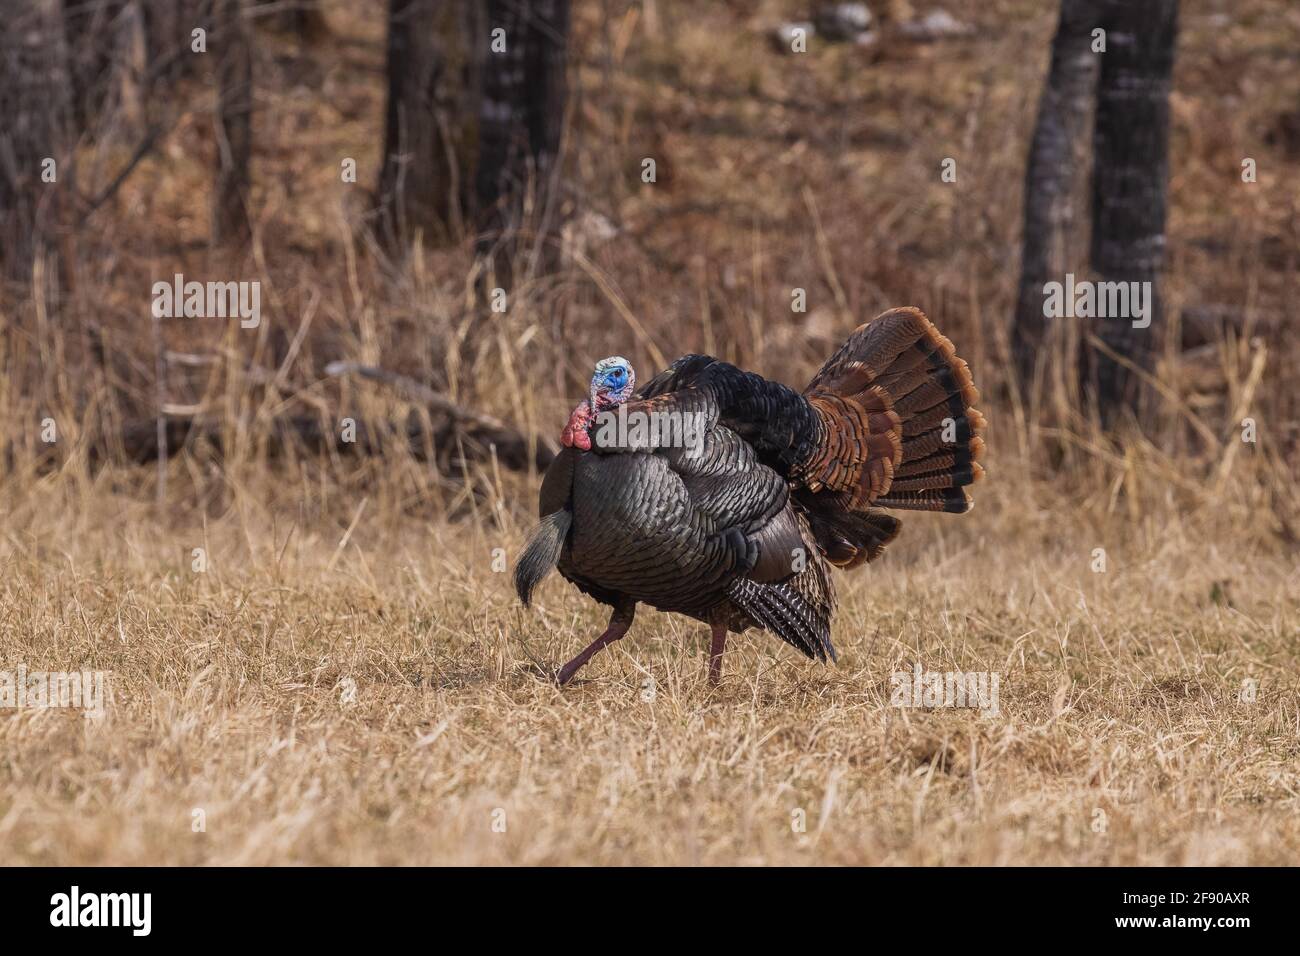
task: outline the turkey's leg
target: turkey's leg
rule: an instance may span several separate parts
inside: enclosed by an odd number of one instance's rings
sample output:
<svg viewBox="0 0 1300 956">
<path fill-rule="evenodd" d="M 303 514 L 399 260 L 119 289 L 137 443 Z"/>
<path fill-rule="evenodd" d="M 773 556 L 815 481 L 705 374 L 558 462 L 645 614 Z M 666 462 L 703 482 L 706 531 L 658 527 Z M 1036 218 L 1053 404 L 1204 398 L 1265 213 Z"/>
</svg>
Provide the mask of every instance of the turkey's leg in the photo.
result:
<svg viewBox="0 0 1300 956">
<path fill-rule="evenodd" d="M 556 681 L 561 685 L 567 684 L 578 670 L 583 666 L 598 652 L 609 644 L 623 637 L 631 626 L 635 611 L 635 602 L 627 601 L 616 606 L 606 630 L 594 641 L 559 670 Z"/>
<path fill-rule="evenodd" d="M 712 630 L 712 637 L 708 673 L 708 680 L 711 685 L 717 686 L 720 680 L 721 674 L 722 657 L 724 652 L 728 629 L 725 622 L 713 622 L 711 626 Z"/>
</svg>

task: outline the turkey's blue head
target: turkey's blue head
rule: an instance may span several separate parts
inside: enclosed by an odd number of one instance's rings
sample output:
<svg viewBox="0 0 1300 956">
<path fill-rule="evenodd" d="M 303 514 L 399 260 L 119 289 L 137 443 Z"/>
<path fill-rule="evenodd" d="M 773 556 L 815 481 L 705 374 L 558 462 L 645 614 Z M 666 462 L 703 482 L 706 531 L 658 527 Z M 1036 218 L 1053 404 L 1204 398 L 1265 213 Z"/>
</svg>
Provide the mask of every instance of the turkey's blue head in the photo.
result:
<svg viewBox="0 0 1300 956">
<path fill-rule="evenodd" d="M 627 360 L 619 356 L 613 356 L 601 360 L 597 363 L 590 385 L 590 400 L 593 411 L 597 412 L 616 407 L 630 399 L 635 389 L 635 371 Z"/>
</svg>

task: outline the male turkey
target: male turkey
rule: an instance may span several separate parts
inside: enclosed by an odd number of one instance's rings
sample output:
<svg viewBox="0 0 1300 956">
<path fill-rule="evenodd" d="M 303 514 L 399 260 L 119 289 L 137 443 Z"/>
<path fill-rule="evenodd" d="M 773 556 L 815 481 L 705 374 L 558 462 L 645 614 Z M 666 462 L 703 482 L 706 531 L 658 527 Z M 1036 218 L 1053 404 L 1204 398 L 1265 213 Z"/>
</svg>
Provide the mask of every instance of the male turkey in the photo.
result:
<svg viewBox="0 0 1300 956">
<path fill-rule="evenodd" d="M 515 569 L 516 590 L 526 606 L 536 585 L 554 566 L 583 592 L 614 608 L 607 631 L 558 671 L 564 685 L 596 652 L 628 632 L 638 603 L 690 615 L 712 626 L 709 682 L 717 684 L 727 632 L 763 627 L 810 657 L 835 659 L 829 626 L 836 601 L 828 564 L 848 569 L 876 558 L 899 531 L 899 520 L 877 508 L 963 513 L 972 504 L 964 488 L 981 477 L 983 416 L 971 406 L 979 399 L 967 365 L 923 313 L 910 307 L 887 311 L 854 332 L 801 393 L 709 356 L 685 355 L 635 393 L 635 371 L 619 356 L 598 362 L 588 400 L 576 407 L 562 436 L 563 448 L 544 475 L 539 506 L 541 519 Z M 626 422 L 699 423 L 703 431 L 650 429 L 650 436 L 612 427 L 621 416 Z"/>
</svg>

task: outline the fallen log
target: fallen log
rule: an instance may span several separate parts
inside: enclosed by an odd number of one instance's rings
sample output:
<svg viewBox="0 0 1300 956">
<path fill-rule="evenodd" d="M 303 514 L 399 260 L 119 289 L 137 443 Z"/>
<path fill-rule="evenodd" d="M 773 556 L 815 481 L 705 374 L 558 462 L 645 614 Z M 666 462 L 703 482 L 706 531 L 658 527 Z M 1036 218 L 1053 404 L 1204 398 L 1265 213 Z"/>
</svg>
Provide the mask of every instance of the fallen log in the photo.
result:
<svg viewBox="0 0 1300 956">
<path fill-rule="evenodd" d="M 339 410 L 337 418 L 303 414 L 282 416 L 240 424 L 243 438 L 273 457 L 292 449 L 304 454 L 378 455 L 402 444 L 416 460 L 430 461 L 444 474 L 459 476 L 467 463 L 495 459 L 506 469 L 545 471 L 559 450 L 555 443 L 540 436 L 532 440 L 504 421 L 462 405 L 415 380 L 374 367 L 338 362 L 326 367 L 328 376 L 354 374 L 392 386 L 417 406 L 402 420 L 361 418 Z M 128 420 L 119 431 L 86 435 L 88 464 L 98 468 L 110 460 L 143 465 L 203 444 L 214 454 L 223 456 L 230 423 L 206 412 L 202 405 L 163 404 L 161 416 Z M 4 462 L 10 470 L 24 457 L 32 456 L 38 473 L 61 467 L 68 445 L 33 443 L 26 454 L 12 443 L 3 449 Z"/>
<path fill-rule="evenodd" d="M 430 452 L 440 470 L 457 475 L 462 467 L 457 456 L 463 452 L 468 460 L 489 460 L 494 453 L 501 466 L 518 471 L 527 470 L 530 462 L 539 470 L 545 470 L 555 453 L 540 443 L 530 450 L 525 437 L 508 428 L 458 427 L 446 418 L 440 423 L 413 412 L 404 422 L 376 421 L 348 416 L 349 426 L 307 415 L 283 416 L 272 420 L 267 429 L 267 450 L 272 456 L 293 444 L 303 454 L 318 454 L 332 451 L 345 455 L 377 455 L 401 442 L 417 460 L 430 461 Z M 130 421 L 121 429 L 120 452 L 130 463 L 143 464 L 157 460 L 161 452 L 171 457 L 202 441 L 218 454 L 223 453 L 226 431 L 220 420 L 191 416 L 166 417 L 160 430 L 156 419 Z M 112 454 L 98 442 L 90 454 L 91 465 L 98 465 Z"/>
<path fill-rule="evenodd" d="M 1279 310 L 1248 310 L 1239 305 L 1221 304 L 1204 304 L 1186 307 L 1180 312 L 1181 328 L 1181 347 L 1186 350 L 1222 341 L 1227 331 L 1231 330 L 1239 337 L 1246 334 L 1268 338 L 1283 334 L 1289 326 L 1284 313 Z"/>
<path fill-rule="evenodd" d="M 476 440 L 496 447 L 498 456 L 504 463 L 506 457 L 523 462 L 527 461 L 530 442 L 522 433 L 498 418 L 460 405 L 447 396 L 412 378 L 380 368 L 349 362 L 337 361 L 326 365 L 325 374 L 335 377 L 351 374 L 389 385 L 412 401 L 423 406 L 433 417 L 437 414 L 444 415 Z M 559 451 L 553 440 L 539 436 L 533 451 L 533 461 L 538 470 L 544 470 Z"/>
</svg>

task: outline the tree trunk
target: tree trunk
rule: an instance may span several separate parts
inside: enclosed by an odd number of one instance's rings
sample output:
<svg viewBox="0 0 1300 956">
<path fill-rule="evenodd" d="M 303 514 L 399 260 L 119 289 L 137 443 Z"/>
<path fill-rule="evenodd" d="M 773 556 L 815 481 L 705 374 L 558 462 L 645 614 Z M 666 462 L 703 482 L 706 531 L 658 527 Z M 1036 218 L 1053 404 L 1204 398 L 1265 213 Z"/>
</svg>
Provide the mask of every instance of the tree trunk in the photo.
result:
<svg viewBox="0 0 1300 956">
<path fill-rule="evenodd" d="M 1092 52 L 1092 30 L 1099 24 L 1100 0 L 1062 0 L 1057 29 L 1052 44 L 1050 66 L 1039 104 L 1025 175 L 1021 268 L 1012 342 L 1021 388 L 1027 397 L 1036 393 L 1044 361 L 1049 355 L 1061 360 L 1064 349 L 1046 349 L 1049 340 L 1043 286 L 1050 281 L 1063 281 L 1066 271 L 1082 272 L 1080 232 L 1085 228 L 1085 217 L 1080 214 L 1085 202 L 1089 127 L 1100 54 Z"/>
<path fill-rule="evenodd" d="M 1158 282 L 1164 259 L 1168 156 L 1169 96 L 1177 30 L 1178 0 L 1106 0 L 1102 7 L 1107 48 L 1101 59 L 1094 138 L 1091 258 L 1092 271 L 1100 281 L 1149 283 L 1147 327 L 1137 327 L 1129 316 L 1100 320 L 1097 335 L 1110 349 L 1142 369 L 1152 368 L 1158 331 L 1162 328 Z M 1096 350 L 1084 348 L 1084 381 L 1094 395 L 1103 422 L 1113 422 L 1122 408 L 1136 408 L 1140 393 L 1140 379 L 1122 364 Z"/>
<path fill-rule="evenodd" d="M 422 231 L 426 237 L 445 235 L 454 202 L 454 150 L 444 134 L 452 120 L 446 107 L 444 46 L 439 37 L 440 20 L 447 14 L 447 4 L 432 0 L 390 0 L 387 48 L 387 98 L 384 149 L 378 189 L 384 238 L 393 245 Z"/>
<path fill-rule="evenodd" d="M 72 177 L 69 86 L 61 7 L 57 0 L 0 0 L 0 17 L 5 27 L 0 33 L 0 258 L 6 278 L 29 282 L 35 257 L 53 249 L 59 243 L 59 227 Z M 54 269 L 46 269 L 47 276 L 56 274 Z"/>
<path fill-rule="evenodd" d="M 479 130 L 479 159 L 476 180 L 477 205 L 483 217 L 482 250 L 509 240 L 529 213 L 541 234 L 551 225 L 546 202 L 559 153 L 565 112 L 567 49 L 570 14 L 569 0 L 487 0 L 487 51 L 484 58 Z"/>
<path fill-rule="evenodd" d="M 121 14 L 117 41 L 121 50 L 115 79 L 122 125 L 134 133 L 142 133 L 148 123 L 146 78 L 149 66 L 148 60 L 145 12 L 142 0 L 128 0 Z"/>
<path fill-rule="evenodd" d="M 252 74 L 251 37 L 244 24 L 242 0 L 214 0 L 214 33 L 209 39 L 216 56 L 217 81 L 215 119 L 217 146 L 217 168 L 213 200 L 212 239 L 214 245 L 242 245 L 251 235 L 248 207 L 252 137 Z"/>
<path fill-rule="evenodd" d="M 200 62 L 198 57 L 190 54 L 192 40 L 191 31 L 197 27 L 211 27 L 210 19 L 204 11 L 200 11 L 195 0 L 143 0 L 148 69 L 152 78 L 164 81 L 173 81 L 191 70 L 194 64 Z"/>
<path fill-rule="evenodd" d="M 294 34 L 304 45 L 316 42 L 330 34 L 327 20 L 318 2 L 311 0 L 296 0 L 295 4 L 284 9 L 272 16 L 270 27 Z"/>
<path fill-rule="evenodd" d="M 105 102 L 108 91 L 107 78 L 113 64 L 115 42 L 113 24 L 122 12 L 125 0 L 62 0 L 64 33 L 68 54 L 72 112 L 77 128 L 85 130 L 94 124 Z"/>
</svg>

